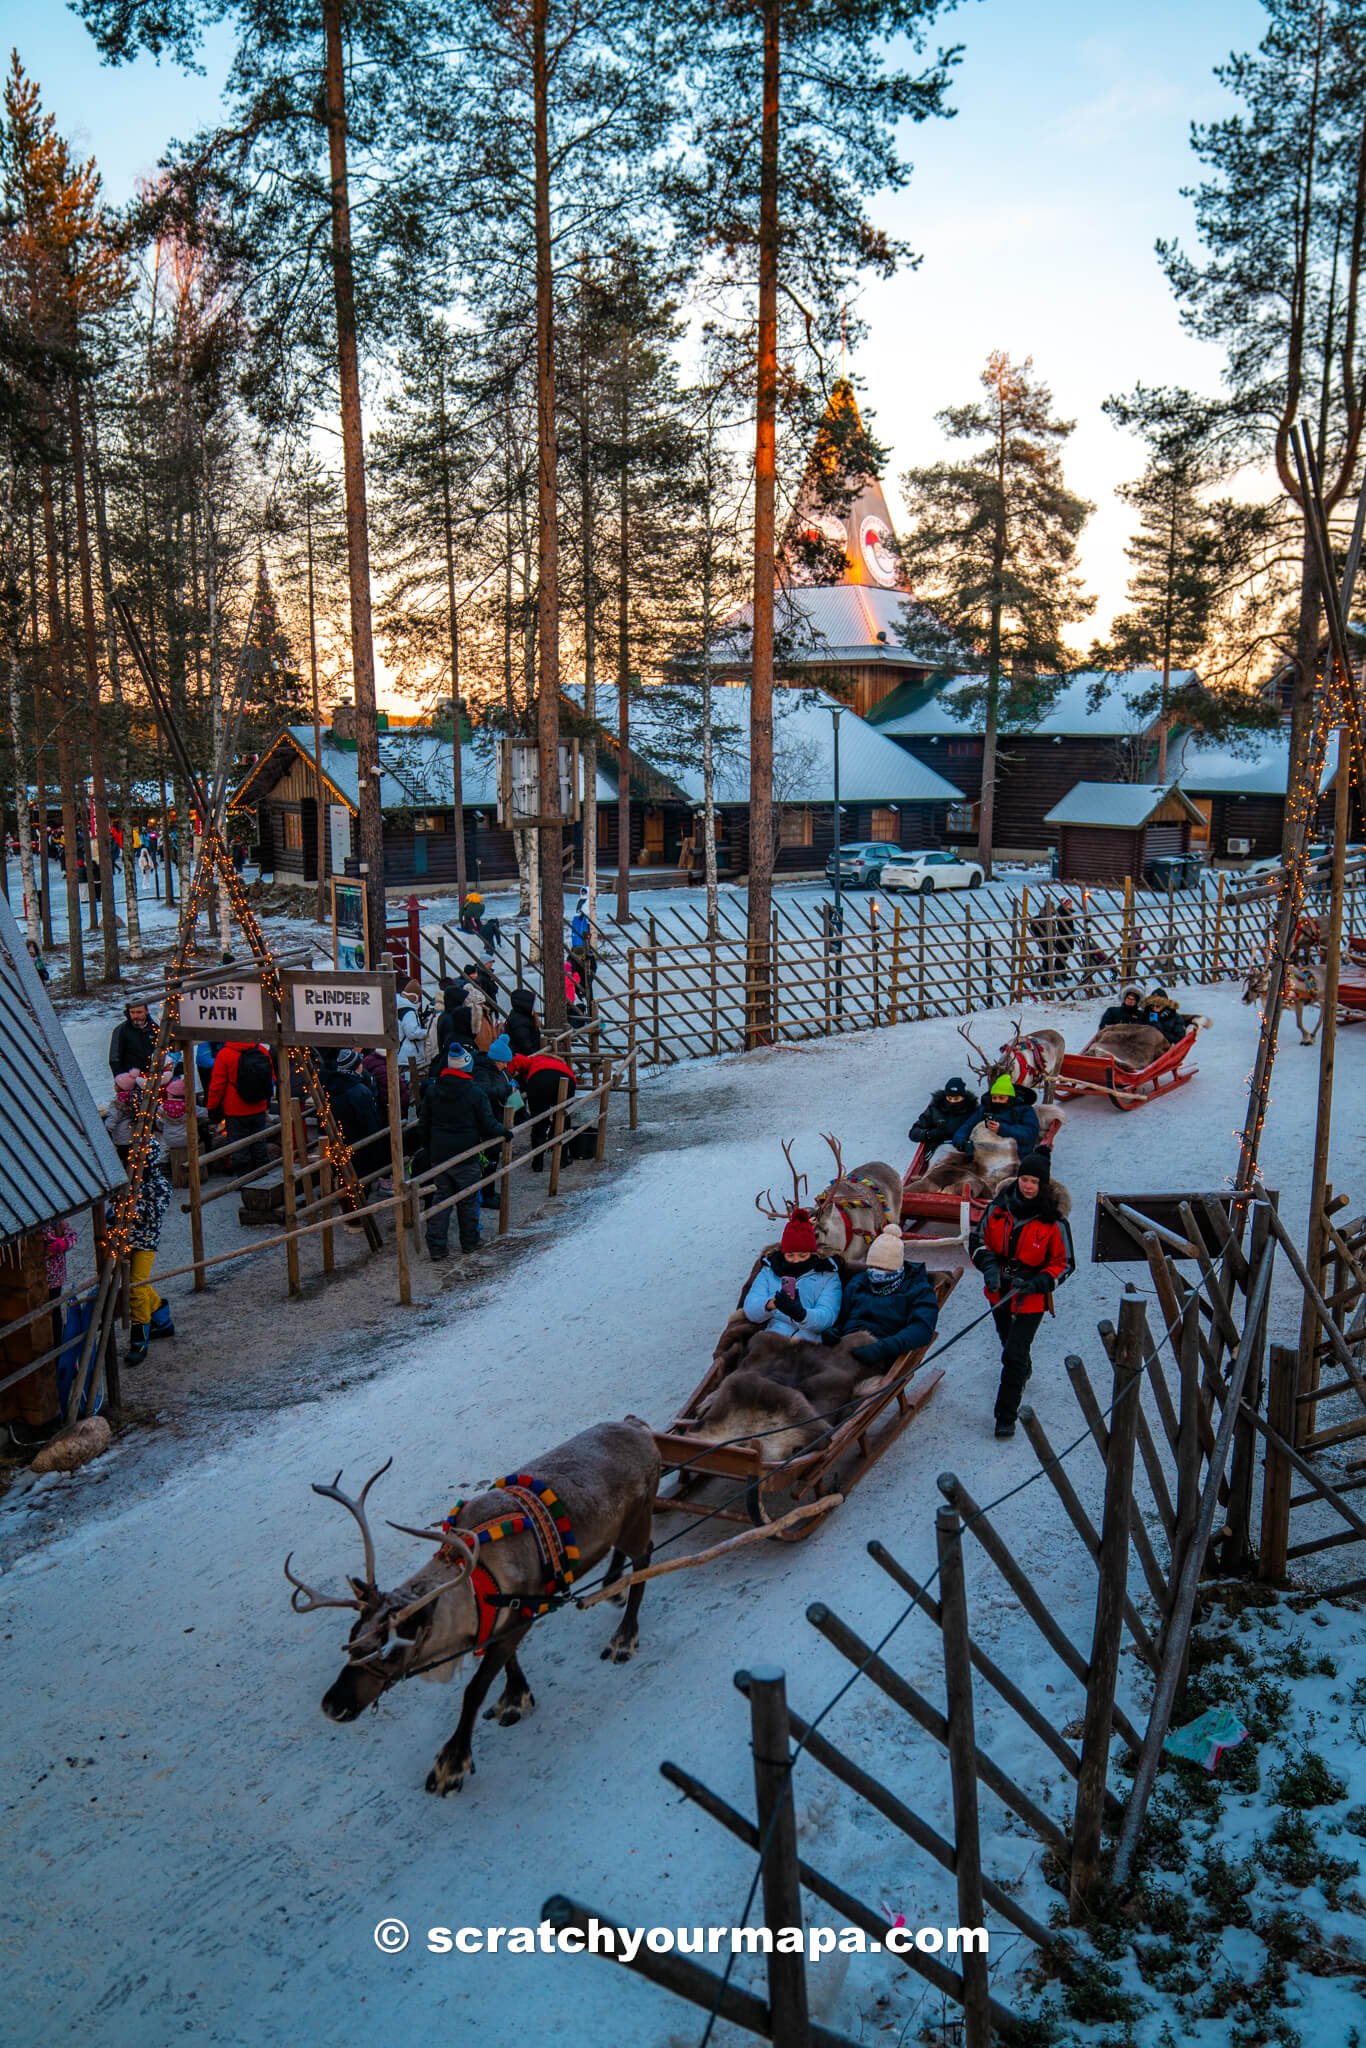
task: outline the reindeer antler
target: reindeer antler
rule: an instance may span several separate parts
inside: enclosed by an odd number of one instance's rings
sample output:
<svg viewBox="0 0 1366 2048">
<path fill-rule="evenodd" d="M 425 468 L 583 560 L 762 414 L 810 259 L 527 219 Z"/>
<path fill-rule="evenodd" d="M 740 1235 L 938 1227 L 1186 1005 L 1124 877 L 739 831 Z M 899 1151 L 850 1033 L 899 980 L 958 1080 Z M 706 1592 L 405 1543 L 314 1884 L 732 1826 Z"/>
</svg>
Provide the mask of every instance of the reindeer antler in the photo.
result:
<svg viewBox="0 0 1366 2048">
<path fill-rule="evenodd" d="M 287 1555 L 284 1565 L 284 1574 L 295 1590 L 291 1595 L 291 1606 L 295 1612 L 301 1614 L 332 1607 L 350 1608 L 363 1613 L 365 1604 L 355 1595 L 337 1596 L 320 1593 L 293 1574 L 290 1568 L 293 1552 Z"/>
<path fill-rule="evenodd" d="M 784 1209 L 780 1210 L 772 1206 L 773 1196 L 771 1188 L 765 1189 L 762 1195 L 755 1197 L 755 1206 L 759 1212 L 776 1221 L 784 1221 L 794 1208 L 802 1205 L 803 1193 L 807 1185 L 807 1176 L 798 1172 L 792 1157 L 792 1148 L 795 1141 L 782 1141 L 781 1147 L 793 1178 L 793 1196 Z"/>
<path fill-rule="evenodd" d="M 965 1024 L 960 1023 L 957 1027 L 958 1034 L 965 1040 L 975 1058 L 970 1059 L 969 1063 L 975 1072 L 982 1076 L 989 1072 L 993 1063 L 973 1037 Z"/>
<path fill-rule="evenodd" d="M 843 1179 L 845 1175 L 840 1144 L 832 1134 L 823 1132 L 821 1136 L 831 1151 L 835 1160 L 836 1178 Z"/>
<path fill-rule="evenodd" d="M 354 1517 L 360 1529 L 364 1546 L 366 1585 L 374 1589 L 377 1584 L 376 1561 L 374 1541 L 365 1512 L 365 1504 L 369 1492 L 378 1479 L 390 1469 L 393 1461 L 391 1457 L 367 1480 L 357 1500 L 340 1491 L 341 1470 L 331 1485 L 313 1484 L 312 1490 L 319 1496 L 336 1500 Z"/>
</svg>

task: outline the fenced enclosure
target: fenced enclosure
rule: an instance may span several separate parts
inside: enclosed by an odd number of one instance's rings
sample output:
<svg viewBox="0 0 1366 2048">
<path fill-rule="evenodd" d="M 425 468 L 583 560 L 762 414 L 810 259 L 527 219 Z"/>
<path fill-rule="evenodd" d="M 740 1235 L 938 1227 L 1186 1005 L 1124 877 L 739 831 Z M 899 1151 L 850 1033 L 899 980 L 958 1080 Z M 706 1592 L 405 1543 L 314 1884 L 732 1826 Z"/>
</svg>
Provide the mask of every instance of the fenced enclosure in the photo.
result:
<svg viewBox="0 0 1366 2048">
<path fill-rule="evenodd" d="M 759 1041 L 756 1019 L 767 1019 L 763 1039 L 802 1040 L 1023 1003 L 1101 999 L 1129 980 L 1180 987 L 1241 979 L 1270 951 L 1279 905 L 1277 889 L 1220 873 L 1191 890 L 1069 889 L 1063 884 L 1027 884 L 1013 897 L 990 889 L 927 895 L 843 894 L 838 921 L 832 900 L 775 904 L 767 948 L 750 948 L 743 898 L 725 893 L 712 934 L 700 907 L 665 904 L 621 929 L 607 922 L 600 927 L 590 1009 L 618 1066 L 654 1067 L 746 1049 Z M 480 955 L 479 941 L 446 926 L 423 936 L 423 972 L 437 984 Z M 539 991 L 541 974 L 527 935 L 515 926 L 505 930 L 500 953 L 503 971 Z M 1366 874 L 1359 866 L 1348 878 L 1348 928 L 1366 911 Z"/>
<path fill-rule="evenodd" d="M 1136 1266 L 1144 1292 L 1124 1290 L 1115 1324 L 1100 1324 L 1100 1371 L 1075 1355 L 1066 1360 L 1078 1426 L 1058 1445 L 1029 1407 L 1020 1416 L 1037 1465 L 1026 1481 L 1051 1491 L 1061 1544 L 1081 1560 L 1094 1597 L 1058 1602 L 1054 1545 L 1036 1546 L 1054 1565 L 1047 1579 L 1012 1543 L 997 1500 L 979 1501 L 955 1473 L 939 1476 L 932 1572 L 918 1576 L 881 1540 L 868 1553 L 907 1600 L 894 1622 L 869 1642 L 823 1599 L 807 1607 L 807 1621 L 851 1668 L 845 1684 L 814 1712 L 797 1711 L 774 1672 L 735 1675 L 751 1704 L 757 1812 L 751 1820 L 677 1761 L 661 1763 L 664 1778 L 756 1855 L 752 1923 L 770 1931 L 836 1918 L 888 1943 L 888 1911 L 854 1892 L 813 1846 L 801 1855 L 791 1820 L 793 1774 L 818 1772 L 889 1826 L 952 1888 L 959 1930 L 988 1927 L 1028 1942 L 1049 1979 L 1066 1986 L 1090 1967 L 1082 1938 L 1095 1913 L 1118 1900 L 1136 1933 L 1143 1923 L 1147 1815 L 1169 1732 L 1183 1711 L 1195 1617 L 1216 1580 L 1269 1574 L 1264 1513 L 1260 1561 L 1254 1549 L 1254 1490 L 1262 1444 L 1268 1495 L 1285 1469 L 1316 1477 L 1275 1421 L 1277 1353 L 1267 1382 L 1268 1307 L 1277 1270 L 1299 1282 L 1302 1262 L 1270 1192 L 1099 1197 L 1096 1256 Z M 768 1993 L 677 1958 L 640 1957 L 634 1965 L 680 1997 L 758 2037 L 791 2048 L 848 2037 L 810 2018 L 801 1958 L 767 1953 Z M 908 1945 L 895 1951 L 953 2016 L 945 2035 L 973 2048 L 1038 2038 L 988 1979 L 987 1957 L 965 1945 L 955 1957 Z M 876 1691 L 929 1741 L 912 1790 L 869 1767 L 833 1738 L 827 1716 L 851 1687 Z M 891 1642 L 903 1626 L 929 1624 L 943 1675 L 942 1705 L 910 1680 Z M 1028 1887 L 993 1867 L 982 1806 L 1000 1837 L 1027 1831 L 1044 1852 Z M 1366 1538 L 1366 1522 L 1331 1488 L 1340 1543 Z M 587 1925 L 589 1908 L 557 1896 L 542 1909 L 555 1925 Z M 948 1827 L 936 1824 L 929 1780 L 941 1756 Z M 1098 1517 L 1082 1498 L 1086 1464 L 1104 1489 Z M 973 1614 L 994 1615 L 999 1652 L 974 1627 Z M 1364 1339 L 1333 1325 L 1355 1360 Z M 1048 1789 L 1063 1766 L 1066 1806 Z M 611 1924 L 611 1901 L 591 1916 Z M 749 1909 L 716 1916 L 745 1923 Z M 1004 1742 L 1008 1725 L 1029 1740 Z"/>
</svg>

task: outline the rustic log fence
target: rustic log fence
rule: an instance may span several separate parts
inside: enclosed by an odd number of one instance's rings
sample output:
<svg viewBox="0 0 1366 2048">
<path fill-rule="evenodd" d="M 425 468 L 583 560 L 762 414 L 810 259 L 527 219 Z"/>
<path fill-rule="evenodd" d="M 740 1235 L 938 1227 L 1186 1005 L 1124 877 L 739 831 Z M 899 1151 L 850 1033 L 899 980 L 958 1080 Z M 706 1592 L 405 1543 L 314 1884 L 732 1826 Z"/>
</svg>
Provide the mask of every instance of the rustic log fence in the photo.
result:
<svg viewBox="0 0 1366 2048">
<path fill-rule="evenodd" d="M 1010 899 L 986 890 L 943 895 L 879 894 L 843 898 L 839 923 L 830 900 L 786 901 L 773 910 L 772 943 L 758 963 L 751 957 L 742 898 L 723 895 L 714 932 L 693 906 L 668 904 L 633 923 L 630 937 L 607 925 L 600 932 L 591 1012 L 623 1075 L 630 1059 L 649 1068 L 748 1048 L 759 1040 L 756 1018 L 772 1018 L 766 1037 L 795 1041 L 1028 1002 L 1099 1001 L 1129 979 L 1195 985 L 1242 979 L 1272 948 L 1279 902 L 1276 889 L 1222 873 L 1204 876 L 1199 889 L 1158 893 L 1029 883 Z M 481 956 L 480 942 L 453 927 L 424 935 L 423 974 L 434 988 Z M 518 981 L 540 990 L 540 970 L 514 927 L 504 933 L 503 956 Z M 1366 865 L 1358 864 L 1347 875 L 1348 918 L 1366 917 Z M 1326 882 L 1321 875 L 1308 884 L 1307 909 L 1318 907 Z M 1058 909 L 1064 894 L 1072 897 L 1072 913 Z"/>
<path fill-rule="evenodd" d="M 1051 1485 L 1064 1529 L 1094 1568 L 1094 1604 L 1082 1639 L 1036 1582 L 996 1518 L 1000 1503 L 979 1504 L 958 1474 L 941 1475 L 934 1572 L 924 1583 L 879 1540 L 867 1549 L 908 1602 L 876 1642 L 869 1643 L 822 1600 L 807 1608 L 808 1621 L 852 1668 L 837 1695 L 810 1720 L 788 1705 L 787 1800 L 794 1769 L 804 1758 L 881 1816 L 954 1882 L 959 1927 L 1001 1924 L 1027 1939 L 1062 1982 L 1079 1962 L 1075 1937 L 992 1873 L 983 1856 L 979 1801 L 983 1793 L 1013 1814 L 1043 1844 L 1074 1928 L 1083 1929 L 1106 1895 L 1131 1885 L 1148 1803 L 1184 1677 L 1201 1586 L 1212 1574 L 1254 1568 L 1250 1447 L 1264 1431 L 1262 1370 L 1272 1278 L 1285 1239 L 1272 1193 L 1220 1194 L 1098 1198 L 1095 1253 L 1146 1267 L 1159 1323 L 1150 1329 L 1146 1297 L 1129 1289 L 1099 1335 L 1110 1377 L 1103 1394 L 1080 1357 L 1066 1361 L 1080 1429 L 1059 1451 L 1031 1408 L 1020 1412 L 1038 1467 L 1027 1482 Z M 946 1759 L 950 1835 L 832 1741 L 820 1724 L 853 1685 L 874 1686 Z M 664 1778 L 762 1858 L 750 1900 L 764 1884 L 764 1925 L 801 1925 L 791 1905 L 794 1888 L 882 1940 L 888 1918 L 798 1855 L 785 1824 L 752 1823 L 676 1762 L 664 1763 Z M 985 1956 L 964 1949 L 958 1969 L 913 1945 L 897 1952 L 935 1994 L 960 2011 L 965 2048 L 1025 2039 L 1023 2021 L 990 1990 Z M 790 2048 L 829 2037 L 799 2017 L 782 2020 L 772 1974 L 767 2004 L 730 1982 L 730 1969 L 659 1982 L 755 2035 Z M 975 1683 L 1026 1730 L 1050 1765 L 1062 1764 L 1073 1787 L 1070 1819 L 1048 1809 L 1023 1778 L 978 1741 L 974 1713 Z M 886 1655 L 893 1636 L 916 1613 L 938 1630 L 945 1705 L 936 1705 Z M 972 1633 L 971 1604 L 986 1594 L 984 1575 L 1003 1586 L 1017 1616 L 1000 1634 L 1019 1668 L 1013 1673 Z M 1081 1696 L 1081 1712 L 1062 1730 L 1058 1707 L 1030 1696 L 1050 1661 Z M 1093 1523 L 1073 1481 L 1089 1447 L 1101 1463 L 1102 1509 Z M 584 1924 L 563 1900 L 542 1909 L 558 1925 Z M 750 1699 L 773 1675 L 736 1675 Z M 769 1896 L 785 1900 L 775 1922 Z"/>
</svg>

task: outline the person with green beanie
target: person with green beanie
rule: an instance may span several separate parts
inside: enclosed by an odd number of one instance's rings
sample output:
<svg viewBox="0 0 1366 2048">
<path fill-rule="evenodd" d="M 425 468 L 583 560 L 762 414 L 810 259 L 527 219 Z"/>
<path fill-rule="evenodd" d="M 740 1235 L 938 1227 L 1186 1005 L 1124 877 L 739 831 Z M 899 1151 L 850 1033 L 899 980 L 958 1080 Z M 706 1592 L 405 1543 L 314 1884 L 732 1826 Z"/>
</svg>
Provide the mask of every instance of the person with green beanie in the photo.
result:
<svg viewBox="0 0 1366 2048">
<path fill-rule="evenodd" d="M 1039 1144 L 1040 1124 L 1034 1107 L 1037 1097 L 1034 1090 L 1014 1083 L 1007 1074 L 996 1077 L 959 1127 L 952 1141 L 955 1149 L 971 1160 L 974 1133 L 981 1125 L 993 1133 L 1015 1140 L 1021 1158 Z"/>
</svg>

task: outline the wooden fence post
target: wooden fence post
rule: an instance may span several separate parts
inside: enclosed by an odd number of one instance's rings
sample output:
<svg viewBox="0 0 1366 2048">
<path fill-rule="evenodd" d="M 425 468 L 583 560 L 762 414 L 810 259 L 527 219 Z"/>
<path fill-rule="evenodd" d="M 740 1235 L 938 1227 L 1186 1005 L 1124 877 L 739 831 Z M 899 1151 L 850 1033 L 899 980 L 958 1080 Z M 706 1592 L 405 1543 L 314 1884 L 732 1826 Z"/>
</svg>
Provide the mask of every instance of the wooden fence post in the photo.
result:
<svg viewBox="0 0 1366 2048">
<path fill-rule="evenodd" d="M 775 1044 L 780 1035 L 780 920 L 776 907 L 771 913 L 771 934 L 769 954 L 770 964 L 770 993 L 769 1008 L 771 1039 Z"/>
<path fill-rule="evenodd" d="M 500 1144 L 500 1166 L 499 1201 L 497 1235 L 507 1234 L 510 1220 L 510 1175 L 513 1145 L 514 1113 L 510 1106 L 505 1104 L 502 1111 L 503 1135 Z"/>
<path fill-rule="evenodd" d="M 1222 870 L 1218 877 L 1214 924 L 1211 970 L 1211 978 L 1215 980 L 1221 979 L 1223 974 L 1222 951 L 1224 904 L 1226 877 Z"/>
<path fill-rule="evenodd" d="M 385 1058 L 392 1189 L 396 1199 L 402 1195 L 405 1173 L 403 1129 L 397 1047 L 391 1046 L 386 1050 Z M 406 1219 L 402 1203 L 396 1201 L 394 1212 L 395 1249 L 400 1305 L 409 1306 L 412 1298 Z"/>
<path fill-rule="evenodd" d="M 656 1066 L 662 1063 L 658 946 L 656 920 L 651 914 L 647 919 L 649 933 L 651 1022 L 653 1059 Z"/>
<path fill-rule="evenodd" d="M 194 1263 L 193 1289 L 202 1292 L 205 1288 L 204 1245 L 202 1210 L 202 1178 L 199 1160 L 199 1147 L 197 1077 L 194 1065 L 195 1046 L 189 1041 L 185 1042 L 183 1071 L 186 1077 L 186 1159 L 190 1210 L 192 1255 Z"/>
<path fill-rule="evenodd" d="M 926 909 L 925 898 L 922 894 L 917 896 L 918 921 L 917 944 L 917 1002 L 919 1019 L 923 1020 L 927 1013 L 925 999 L 925 941 Z"/>
<path fill-rule="evenodd" d="M 830 904 L 822 902 L 821 908 L 822 963 L 823 1007 L 822 1030 L 824 1035 L 830 1035 L 833 1028 L 833 1002 L 831 972 L 832 928 Z"/>
<path fill-rule="evenodd" d="M 719 1029 L 719 1000 L 718 983 L 719 967 L 717 941 L 714 931 L 708 938 L 710 993 L 710 1009 L 711 1025 L 710 1038 L 712 1055 L 716 1056 L 720 1052 Z"/>
<path fill-rule="evenodd" d="M 609 1063 L 604 1070 L 600 1084 L 600 1089 L 595 1152 L 595 1161 L 599 1164 L 604 1162 L 606 1151 L 608 1114 L 613 1078 L 612 1068 Z"/>
<path fill-rule="evenodd" d="M 1289 1535 L 1292 1468 L 1283 1451 L 1268 1437 L 1265 1450 L 1261 1528 L 1258 1575 L 1263 1582 L 1278 1583 L 1285 1578 Z M 1287 1444 L 1294 1441 L 1298 1376 L 1298 1352 L 1293 1346 L 1273 1345 L 1270 1352 L 1267 1409 L 1267 1422 Z"/>
<path fill-rule="evenodd" d="M 783 1669 L 761 1665 L 743 1676 L 750 1703 L 757 1822 L 763 1859 L 762 1888 L 765 1925 L 771 1930 L 802 1926 L 802 1918 L 791 1772 L 791 1748 Z M 775 2048 L 808 2048 L 809 2028 L 804 1954 L 778 1954 L 774 1948 L 767 1956 L 771 2040 Z"/>
<path fill-rule="evenodd" d="M 1120 951 L 1120 981 L 1125 984 L 1133 982 L 1137 976 L 1137 966 L 1133 948 L 1134 891 L 1132 875 L 1125 874 Z"/>
<path fill-rule="evenodd" d="M 1226 1573 L 1242 1574 L 1250 1560 L 1252 1504 L 1258 1439 L 1254 1424 L 1241 1413 L 1234 1435 L 1229 1467 L 1229 1492 L 1226 1507 L 1225 1533 L 1220 1548 L 1220 1566 Z M 1264 1303 L 1252 1346 L 1243 1400 L 1255 1412 L 1261 1404 L 1268 1306 Z M 1270 1198 L 1259 1204 L 1253 1214 L 1248 1256 L 1250 1271 L 1255 1271 L 1266 1253 L 1270 1236 Z M 1247 1343 L 1248 1335 L 1245 1325 L 1242 1342 Z"/>
<path fill-rule="evenodd" d="M 1011 1000 L 1018 1002 L 1023 996 L 1026 963 L 1029 893 L 1028 884 L 1023 884 L 1018 906 L 1018 929 L 1014 983 L 1011 993 Z"/>
<path fill-rule="evenodd" d="M 960 1516 L 954 1508 L 942 1505 L 935 1513 L 941 1595 L 940 1617 L 947 1706 L 947 1738 L 953 1801 L 958 1922 L 966 1930 L 983 1927 L 984 1917 L 971 1660 Z M 962 1953 L 965 2048 L 990 2048 L 991 2032 L 986 1954 L 965 1946 Z"/>
<path fill-rule="evenodd" d="M 872 983 L 872 1021 L 875 1028 L 881 1025 L 880 955 L 880 924 L 877 900 L 873 898 L 869 905 L 869 925 Z"/>
<path fill-rule="evenodd" d="M 964 948 L 964 1014 L 971 1014 L 973 1007 L 972 984 L 972 912 L 970 903 L 965 903 L 963 914 Z"/>
<path fill-rule="evenodd" d="M 902 919 L 901 906 L 898 901 L 894 908 L 891 950 L 889 1011 L 889 1023 L 895 1027 L 899 1021 L 900 983 L 900 954 Z"/>
<path fill-rule="evenodd" d="M 558 1194 L 565 1118 L 565 1106 L 569 1084 L 567 1076 L 561 1075 L 558 1080 L 556 1103 L 553 1115 L 548 1187 L 548 1193 L 552 1198 Z"/>
<path fill-rule="evenodd" d="M 1072 1923 L 1085 1921 L 1099 1880 L 1101 1836 L 1128 1573 L 1132 1480 L 1144 1357 L 1149 1341 L 1142 1299 L 1126 1295 L 1121 1303 L 1112 1374 L 1113 1405 L 1110 1411 L 1095 1617 L 1074 1817 L 1070 1894 Z"/>
<path fill-rule="evenodd" d="M 637 1045 L 637 1029 L 638 1025 L 637 1004 L 636 947 L 628 946 L 627 1029 L 627 1049 L 633 1075 L 634 1073 Z M 636 1127 L 633 1119 L 632 1128 Z"/>
<path fill-rule="evenodd" d="M 296 1225 L 297 1192 L 295 1168 L 292 1083 L 292 1072 L 286 1048 L 281 1048 L 283 1070 L 278 1077 L 280 1116 L 280 1135 L 284 1220 L 286 1231 L 293 1232 Z M 290 1235 L 286 1243 L 287 1285 L 290 1297 L 300 1294 L 300 1269 L 297 1237 Z"/>
</svg>

